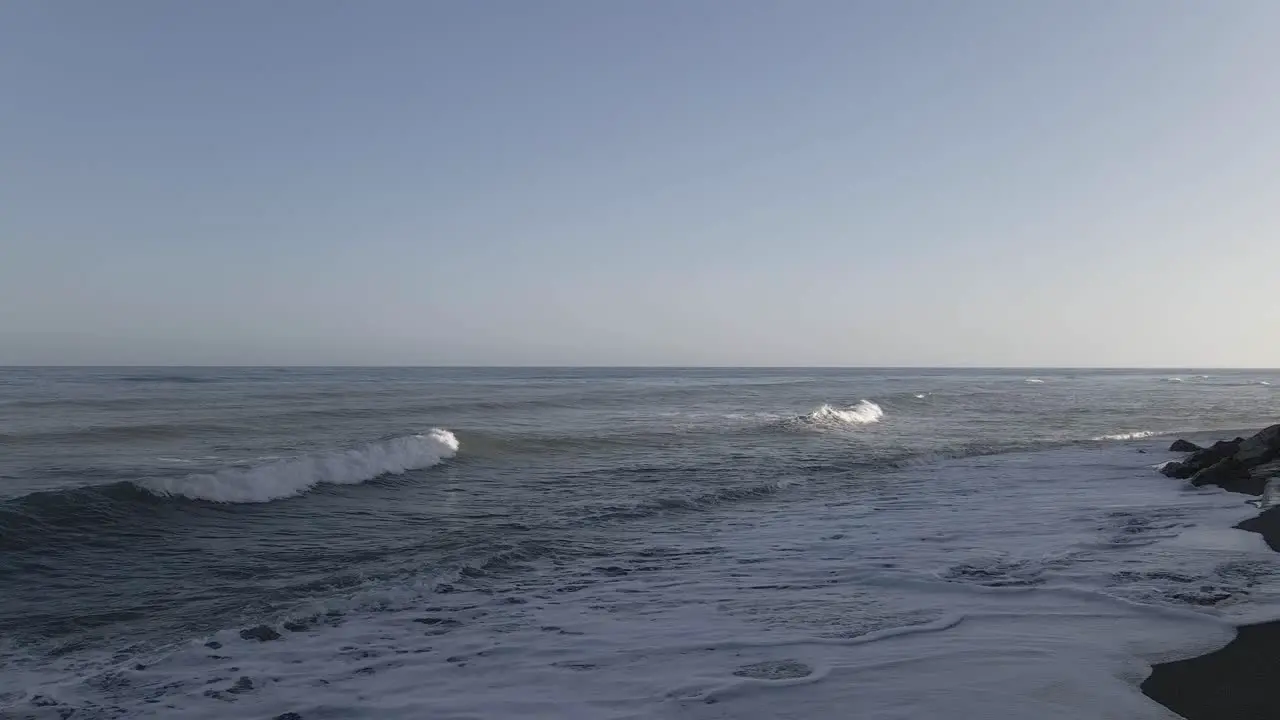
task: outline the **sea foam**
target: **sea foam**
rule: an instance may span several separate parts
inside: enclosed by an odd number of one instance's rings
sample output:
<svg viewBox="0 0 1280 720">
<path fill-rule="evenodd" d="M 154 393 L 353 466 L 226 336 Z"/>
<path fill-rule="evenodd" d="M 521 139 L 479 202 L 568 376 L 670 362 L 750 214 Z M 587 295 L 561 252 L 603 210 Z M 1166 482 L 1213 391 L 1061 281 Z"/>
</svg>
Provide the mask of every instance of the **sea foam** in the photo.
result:
<svg viewBox="0 0 1280 720">
<path fill-rule="evenodd" d="M 1101 435 L 1092 439 L 1096 441 L 1123 441 L 1147 438 L 1157 435 L 1157 432 L 1143 430 L 1141 431 L 1124 432 Z"/>
<path fill-rule="evenodd" d="M 387 474 L 398 474 L 435 465 L 455 455 L 459 447 L 458 439 L 448 430 L 433 429 L 426 433 L 370 443 L 352 449 L 309 454 L 264 463 L 246 468 L 231 468 L 208 474 L 194 474 L 178 478 L 153 478 L 135 481 L 135 485 L 153 494 L 227 503 L 261 503 L 300 495 L 319 484 L 357 484 Z"/>
<path fill-rule="evenodd" d="M 869 424 L 879 422 L 885 413 L 877 403 L 862 399 L 857 405 L 842 409 L 834 407 L 828 404 L 824 404 L 807 414 L 804 419 L 812 423 L 822 425 L 838 425 L 842 424 L 853 425 Z"/>
</svg>

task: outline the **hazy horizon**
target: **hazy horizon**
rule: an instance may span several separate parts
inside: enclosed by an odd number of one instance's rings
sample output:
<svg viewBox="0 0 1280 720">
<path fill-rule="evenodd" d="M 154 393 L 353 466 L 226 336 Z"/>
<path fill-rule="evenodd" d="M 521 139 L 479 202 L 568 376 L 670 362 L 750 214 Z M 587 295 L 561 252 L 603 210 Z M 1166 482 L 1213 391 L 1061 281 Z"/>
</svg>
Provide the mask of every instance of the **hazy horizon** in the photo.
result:
<svg viewBox="0 0 1280 720">
<path fill-rule="evenodd" d="M 305 369 L 376 370 L 380 369 L 467 370 L 742 370 L 888 371 L 892 370 L 915 371 L 964 371 L 1039 372 L 1050 371 L 1073 372 L 1167 372 L 1212 371 L 1232 373 L 1280 371 L 1280 367 L 1218 366 L 1065 366 L 1039 365 L 1015 366 L 959 365 L 751 365 L 465 365 L 461 364 L 417 365 L 324 365 L 320 364 L 280 365 L 269 365 L 152 364 L 40 364 L 36 365 L 2 364 L 0 369 L 147 369 L 166 370 L 189 369 L 263 369 L 272 370 Z"/>
<path fill-rule="evenodd" d="M 926 2 L 691 3 L 419 3 L 389 0 L 360 5 L 69 1 L 0 4 L 0 249 L 0 365 L 119 366 L 789 367 L 1243 369 L 1280 368 L 1277 207 L 1280 184 L 1280 4 L 1253 0 L 1218 3 L 986 1 L 942 6 Z"/>
</svg>

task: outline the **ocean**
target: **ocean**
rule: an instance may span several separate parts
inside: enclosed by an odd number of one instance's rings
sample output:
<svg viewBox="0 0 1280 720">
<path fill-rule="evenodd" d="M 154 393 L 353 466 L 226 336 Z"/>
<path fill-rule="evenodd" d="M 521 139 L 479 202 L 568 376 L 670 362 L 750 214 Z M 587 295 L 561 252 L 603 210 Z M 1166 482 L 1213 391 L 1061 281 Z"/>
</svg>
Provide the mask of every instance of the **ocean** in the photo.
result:
<svg viewBox="0 0 1280 720">
<path fill-rule="evenodd" d="M 1173 437 L 1234 437 L 1280 420 L 1280 371 L 1205 370 L 609 369 L 0 368 L 0 718 L 548 718 L 1174 718 L 1137 690 L 1152 663 L 1192 656 L 1227 643 L 1235 624 L 1280 617 L 1280 562 L 1259 537 L 1230 527 L 1257 512 L 1250 498 L 1163 477 L 1155 471 Z"/>
</svg>

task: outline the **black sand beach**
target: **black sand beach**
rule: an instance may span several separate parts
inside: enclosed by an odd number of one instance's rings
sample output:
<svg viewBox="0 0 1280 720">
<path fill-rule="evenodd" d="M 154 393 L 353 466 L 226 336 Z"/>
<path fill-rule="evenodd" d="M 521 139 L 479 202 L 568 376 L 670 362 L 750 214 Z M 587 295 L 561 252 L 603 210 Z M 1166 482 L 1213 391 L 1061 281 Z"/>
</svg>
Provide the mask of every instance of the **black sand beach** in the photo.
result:
<svg viewBox="0 0 1280 720">
<path fill-rule="evenodd" d="M 1275 694 L 1276 679 L 1280 671 L 1280 621 L 1238 628 L 1238 636 L 1221 650 L 1196 658 L 1156 666 L 1152 674 L 1141 686 L 1143 693 L 1188 720 L 1273 720 L 1280 717 L 1280 700 Z"/>
<path fill-rule="evenodd" d="M 1280 620 L 1238 628 L 1236 638 L 1222 649 L 1199 657 L 1155 666 L 1151 675 L 1140 687 L 1146 695 L 1188 720 L 1273 720 L 1280 717 L 1280 700 L 1275 691 L 1277 680 L 1280 676 Z M 1280 507 L 1265 510 L 1256 517 L 1237 524 L 1238 529 L 1259 533 L 1271 549 L 1280 552 Z"/>
</svg>

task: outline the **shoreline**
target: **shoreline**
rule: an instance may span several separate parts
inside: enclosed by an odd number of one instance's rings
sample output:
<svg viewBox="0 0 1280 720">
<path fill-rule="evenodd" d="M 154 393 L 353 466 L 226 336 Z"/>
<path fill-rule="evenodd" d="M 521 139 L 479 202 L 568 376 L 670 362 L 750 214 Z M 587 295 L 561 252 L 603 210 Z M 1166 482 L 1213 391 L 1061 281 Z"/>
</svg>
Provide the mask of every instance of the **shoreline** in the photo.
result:
<svg viewBox="0 0 1280 720">
<path fill-rule="evenodd" d="M 1236 627 L 1236 637 L 1221 649 L 1193 658 L 1154 665 L 1150 675 L 1139 687 L 1146 696 L 1187 720 L 1270 720 L 1280 716 L 1280 703 L 1273 691 L 1275 678 L 1280 675 L 1280 620 Z M 1238 529 L 1259 534 L 1273 551 L 1280 552 L 1280 507 L 1271 507 L 1233 526 Z M 1256 487 L 1257 493 L 1237 488 L 1223 487 L 1230 491 L 1253 495 L 1262 493 L 1262 487 Z"/>
<path fill-rule="evenodd" d="M 1278 716 L 1277 701 L 1273 689 L 1276 675 L 1280 672 L 1280 621 L 1237 627 L 1237 636 L 1223 648 L 1199 657 L 1156 665 L 1151 674 L 1139 687 L 1146 696 L 1188 720 L 1270 720 Z"/>
</svg>

